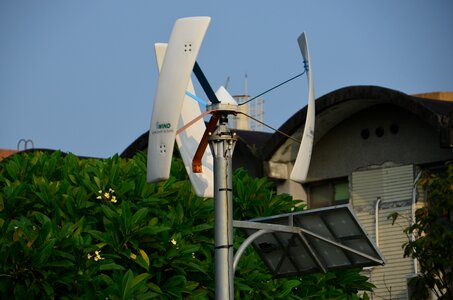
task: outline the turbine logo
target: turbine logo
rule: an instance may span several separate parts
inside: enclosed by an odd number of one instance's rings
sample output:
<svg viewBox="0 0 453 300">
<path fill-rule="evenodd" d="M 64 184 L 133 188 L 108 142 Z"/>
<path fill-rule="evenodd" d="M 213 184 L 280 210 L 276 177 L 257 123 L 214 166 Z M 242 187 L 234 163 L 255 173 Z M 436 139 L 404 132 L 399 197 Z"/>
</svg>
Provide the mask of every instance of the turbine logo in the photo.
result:
<svg viewBox="0 0 453 300">
<path fill-rule="evenodd" d="M 173 132 L 173 130 L 170 122 L 164 123 L 156 122 L 155 125 L 155 129 L 151 132 L 154 134 L 158 133 Z"/>
<path fill-rule="evenodd" d="M 161 130 L 166 129 L 170 129 L 171 127 L 171 123 L 162 123 L 156 122 L 156 129 Z"/>
</svg>

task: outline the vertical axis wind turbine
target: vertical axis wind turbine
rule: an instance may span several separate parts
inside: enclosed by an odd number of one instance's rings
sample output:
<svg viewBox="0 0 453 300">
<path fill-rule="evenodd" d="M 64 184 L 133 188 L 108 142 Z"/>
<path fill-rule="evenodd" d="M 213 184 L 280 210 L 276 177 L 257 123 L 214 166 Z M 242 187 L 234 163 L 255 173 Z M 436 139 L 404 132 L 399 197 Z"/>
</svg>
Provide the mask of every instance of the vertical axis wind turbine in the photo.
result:
<svg viewBox="0 0 453 300">
<path fill-rule="evenodd" d="M 175 22 L 168 44 L 159 43 L 155 45 L 156 58 L 159 71 L 159 77 L 153 106 L 148 145 L 147 178 L 149 182 L 158 182 L 169 178 L 175 138 L 190 179 L 197 195 L 204 197 L 214 197 L 215 209 L 215 288 L 216 299 L 234 299 L 233 236 L 232 203 L 233 199 L 232 186 L 232 157 L 237 136 L 228 129 L 228 115 L 241 113 L 238 109 L 238 105 L 231 95 L 222 86 L 215 94 L 196 61 L 200 48 L 211 19 L 207 17 L 190 17 L 179 19 Z M 305 34 L 299 36 L 299 44 L 304 58 L 305 68 L 308 72 L 309 88 L 308 110 L 302 143 L 290 179 L 302 182 L 306 179 L 313 141 L 314 121 L 314 96 L 310 62 Z M 198 99 L 195 95 L 190 76 L 193 71 L 210 101 L 206 113 L 201 113 L 199 106 L 193 103 L 193 99 Z M 204 123 L 203 117 L 208 113 L 212 115 L 207 127 Z M 211 147 L 207 148 L 209 142 Z"/>
</svg>

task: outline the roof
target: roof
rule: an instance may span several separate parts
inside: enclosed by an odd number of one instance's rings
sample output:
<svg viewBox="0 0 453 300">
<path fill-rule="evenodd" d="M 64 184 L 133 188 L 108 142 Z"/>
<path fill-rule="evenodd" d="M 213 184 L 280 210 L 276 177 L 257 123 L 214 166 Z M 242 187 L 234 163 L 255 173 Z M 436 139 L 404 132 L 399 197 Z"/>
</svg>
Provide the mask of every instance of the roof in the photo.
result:
<svg viewBox="0 0 453 300">
<path fill-rule="evenodd" d="M 424 120 L 438 131 L 452 127 L 453 101 L 448 101 L 453 94 L 449 92 L 439 93 L 421 94 L 418 96 L 413 96 L 394 90 L 377 86 L 352 86 L 339 89 L 318 98 L 315 102 L 315 112 L 316 116 L 315 131 L 315 142 L 323 136 L 335 126 L 352 115 L 362 110 L 378 104 L 392 104 L 404 108 Z M 278 130 L 289 135 L 294 134 L 298 129 L 304 127 L 307 110 L 307 106 L 305 106 L 286 121 Z M 264 152 L 264 160 L 269 160 L 278 148 L 288 139 L 285 135 L 275 132 L 267 142 Z M 447 100 L 433 100 L 442 96 L 447 96 Z M 432 95 L 433 99 L 426 99 L 427 95 Z"/>
<path fill-rule="evenodd" d="M 0 161 L 18 152 L 17 150 L 7 149 L 0 149 Z"/>
</svg>

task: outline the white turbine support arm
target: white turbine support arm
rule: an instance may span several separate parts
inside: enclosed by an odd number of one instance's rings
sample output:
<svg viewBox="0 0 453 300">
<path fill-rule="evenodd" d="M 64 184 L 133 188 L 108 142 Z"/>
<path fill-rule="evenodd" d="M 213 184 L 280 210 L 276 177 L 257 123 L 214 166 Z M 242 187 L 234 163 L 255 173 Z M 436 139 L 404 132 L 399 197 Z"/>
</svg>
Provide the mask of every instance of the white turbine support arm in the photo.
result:
<svg viewBox="0 0 453 300">
<path fill-rule="evenodd" d="M 178 124 L 179 129 L 176 135 L 176 142 L 190 180 L 197 196 L 204 197 L 213 197 L 213 159 L 211 149 L 207 147 L 202 157 L 203 172 L 199 173 L 194 173 L 192 169 L 192 159 L 194 156 L 206 128 L 203 118 L 198 118 L 202 113 L 199 104 L 193 98 L 195 94 L 191 78 L 189 79 Z M 155 43 L 155 49 L 156 59 L 159 73 L 165 56 L 167 43 Z M 198 119 L 189 126 L 185 127 L 189 122 Z"/>
<path fill-rule="evenodd" d="M 299 46 L 304 60 L 304 64 L 306 69 L 308 82 L 308 103 L 306 119 L 303 134 L 302 140 L 295 162 L 294 166 L 290 175 L 290 179 L 297 182 L 302 183 L 306 181 L 310 163 L 312 152 L 314 135 L 315 125 L 315 104 L 314 87 L 312 75 L 312 67 L 310 59 L 306 34 L 302 33 L 298 39 Z"/>
<path fill-rule="evenodd" d="M 200 48 L 211 19 L 210 17 L 190 17 L 178 19 L 175 23 L 169 41 L 162 64 L 154 99 L 149 135 L 148 150 L 147 173 L 147 178 L 149 182 L 155 182 L 168 179 L 169 177 L 175 139 L 178 121 L 180 117 L 186 90 L 188 86 L 191 74 Z"/>
</svg>

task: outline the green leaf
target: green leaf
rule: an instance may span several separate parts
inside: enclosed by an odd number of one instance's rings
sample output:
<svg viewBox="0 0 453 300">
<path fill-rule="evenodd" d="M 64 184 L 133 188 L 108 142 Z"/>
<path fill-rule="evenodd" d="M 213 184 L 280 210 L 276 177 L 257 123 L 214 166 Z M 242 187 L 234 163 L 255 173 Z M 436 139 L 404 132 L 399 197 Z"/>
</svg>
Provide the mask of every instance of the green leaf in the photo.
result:
<svg viewBox="0 0 453 300">
<path fill-rule="evenodd" d="M 196 252 L 200 249 L 200 245 L 196 245 L 196 244 L 194 245 L 185 245 L 180 248 L 181 253 L 188 254 L 188 253 L 190 254 Z"/>
<path fill-rule="evenodd" d="M 172 227 L 164 226 L 145 226 L 139 230 L 139 233 L 143 235 L 155 235 L 158 233 L 170 230 L 171 228 Z"/>
<path fill-rule="evenodd" d="M 118 217 L 118 213 L 111 209 L 111 208 L 104 204 L 102 204 L 101 207 L 101 209 L 104 214 L 107 218 L 107 219 L 112 220 Z"/>
<path fill-rule="evenodd" d="M 199 224 L 201 225 L 197 225 L 192 228 L 193 233 L 207 230 L 209 230 L 213 229 L 214 225 L 212 224 Z"/>
<path fill-rule="evenodd" d="M 47 295 L 48 296 L 52 296 L 54 294 L 54 290 L 50 284 L 48 282 L 44 281 L 41 283 Z"/>
<path fill-rule="evenodd" d="M 201 265 L 194 262 L 188 262 L 187 265 L 188 266 L 193 269 L 206 275 L 208 275 L 208 274 L 204 267 Z"/>
<path fill-rule="evenodd" d="M 149 258 L 147 254 L 143 249 L 139 249 L 140 258 L 141 257 L 142 257 L 144 261 L 145 261 L 148 268 L 149 268 L 150 262 Z"/>
<path fill-rule="evenodd" d="M 73 262 L 74 261 L 75 261 L 74 255 L 70 252 L 68 252 L 67 249 L 63 249 L 67 251 L 60 250 L 58 250 L 54 249 L 53 255 L 61 257 Z"/>
<path fill-rule="evenodd" d="M 55 267 L 68 268 L 72 268 L 74 265 L 74 263 L 70 261 L 66 260 L 62 260 L 58 261 L 54 261 L 48 262 L 46 264 L 47 267 Z"/>
<path fill-rule="evenodd" d="M 101 190 L 102 188 L 102 186 L 100 178 L 99 178 L 96 176 L 94 176 L 93 179 L 97 187 L 97 188 Z"/>
<path fill-rule="evenodd" d="M 186 284 L 186 277 L 182 275 L 177 275 L 169 278 L 162 286 L 163 290 L 174 297 L 180 298 Z"/>
<path fill-rule="evenodd" d="M 5 167 L 8 174 L 13 181 L 18 179 L 19 170 L 20 170 L 19 166 L 17 162 L 13 160 L 9 160 Z"/>
<path fill-rule="evenodd" d="M 103 232 L 96 230 L 88 230 L 88 233 L 96 239 L 102 242 L 105 242 L 106 240 L 106 234 Z"/>
<path fill-rule="evenodd" d="M 142 221 L 147 215 L 149 211 L 149 209 L 145 207 L 140 209 L 132 216 L 132 218 L 131 223 L 135 225 L 135 226 L 139 225 L 140 221 Z"/>
<path fill-rule="evenodd" d="M 122 266 L 115 263 L 104 263 L 100 265 L 99 268 L 101 271 L 116 270 L 124 270 L 126 269 Z"/>
<path fill-rule="evenodd" d="M 43 246 L 39 248 L 37 252 L 38 264 L 41 265 L 42 265 L 47 262 L 51 254 L 56 241 L 55 239 L 51 239 L 43 244 Z"/>
<path fill-rule="evenodd" d="M 121 288 L 122 286 L 121 299 L 123 300 L 127 300 L 132 298 L 131 296 L 132 292 L 131 288 L 133 280 L 133 274 L 131 270 L 129 269 L 124 275 L 122 281 L 122 283 Z"/>
<path fill-rule="evenodd" d="M 285 297 L 289 295 L 291 293 L 292 289 L 302 284 L 300 280 L 288 280 L 284 282 L 283 286 L 283 290 L 279 295 L 279 297 Z"/>
<path fill-rule="evenodd" d="M 197 288 L 200 284 L 198 282 L 194 281 L 188 281 L 185 287 L 186 291 L 190 291 L 191 292 Z"/>
<path fill-rule="evenodd" d="M 152 282 L 148 282 L 147 285 L 149 288 L 151 290 L 157 293 L 161 294 L 163 293 L 162 291 L 158 285 Z"/>
<path fill-rule="evenodd" d="M 119 187 L 118 192 L 120 195 L 124 195 L 131 191 L 133 191 L 135 188 L 135 183 L 132 181 L 128 181 L 126 182 L 122 182 L 120 186 Z"/>
<path fill-rule="evenodd" d="M 121 214 L 121 219 L 122 229 L 123 233 L 128 234 L 132 231 L 131 224 L 131 211 L 129 205 L 129 203 L 125 201 L 124 200 L 121 204 L 122 213 Z"/>
<path fill-rule="evenodd" d="M 77 180 L 75 176 L 72 174 L 68 174 L 68 177 L 73 184 L 77 184 Z"/>
<path fill-rule="evenodd" d="M 40 221 L 41 225 L 48 223 L 51 223 L 51 219 L 47 216 L 42 213 L 36 211 L 31 214 L 34 215 L 38 221 L 39 223 Z"/>
<path fill-rule="evenodd" d="M 140 266 L 146 271 L 149 271 L 149 265 L 146 260 L 142 257 L 141 256 L 137 256 L 134 260 L 134 262 L 138 264 Z"/>
<path fill-rule="evenodd" d="M 389 215 L 388 215 L 387 219 L 392 219 L 392 225 L 394 225 L 396 221 L 399 216 L 399 213 L 397 212 L 395 212 L 393 213 Z"/>
<path fill-rule="evenodd" d="M 151 275 L 147 273 L 143 273 L 134 277 L 132 283 L 131 289 L 136 289 L 141 282 L 145 281 L 151 277 Z"/>
<path fill-rule="evenodd" d="M 115 283 L 112 279 L 112 278 L 107 275 L 103 273 L 99 274 L 99 275 L 95 277 L 95 279 L 103 282 L 107 284 L 108 285 L 113 285 Z"/>
</svg>

